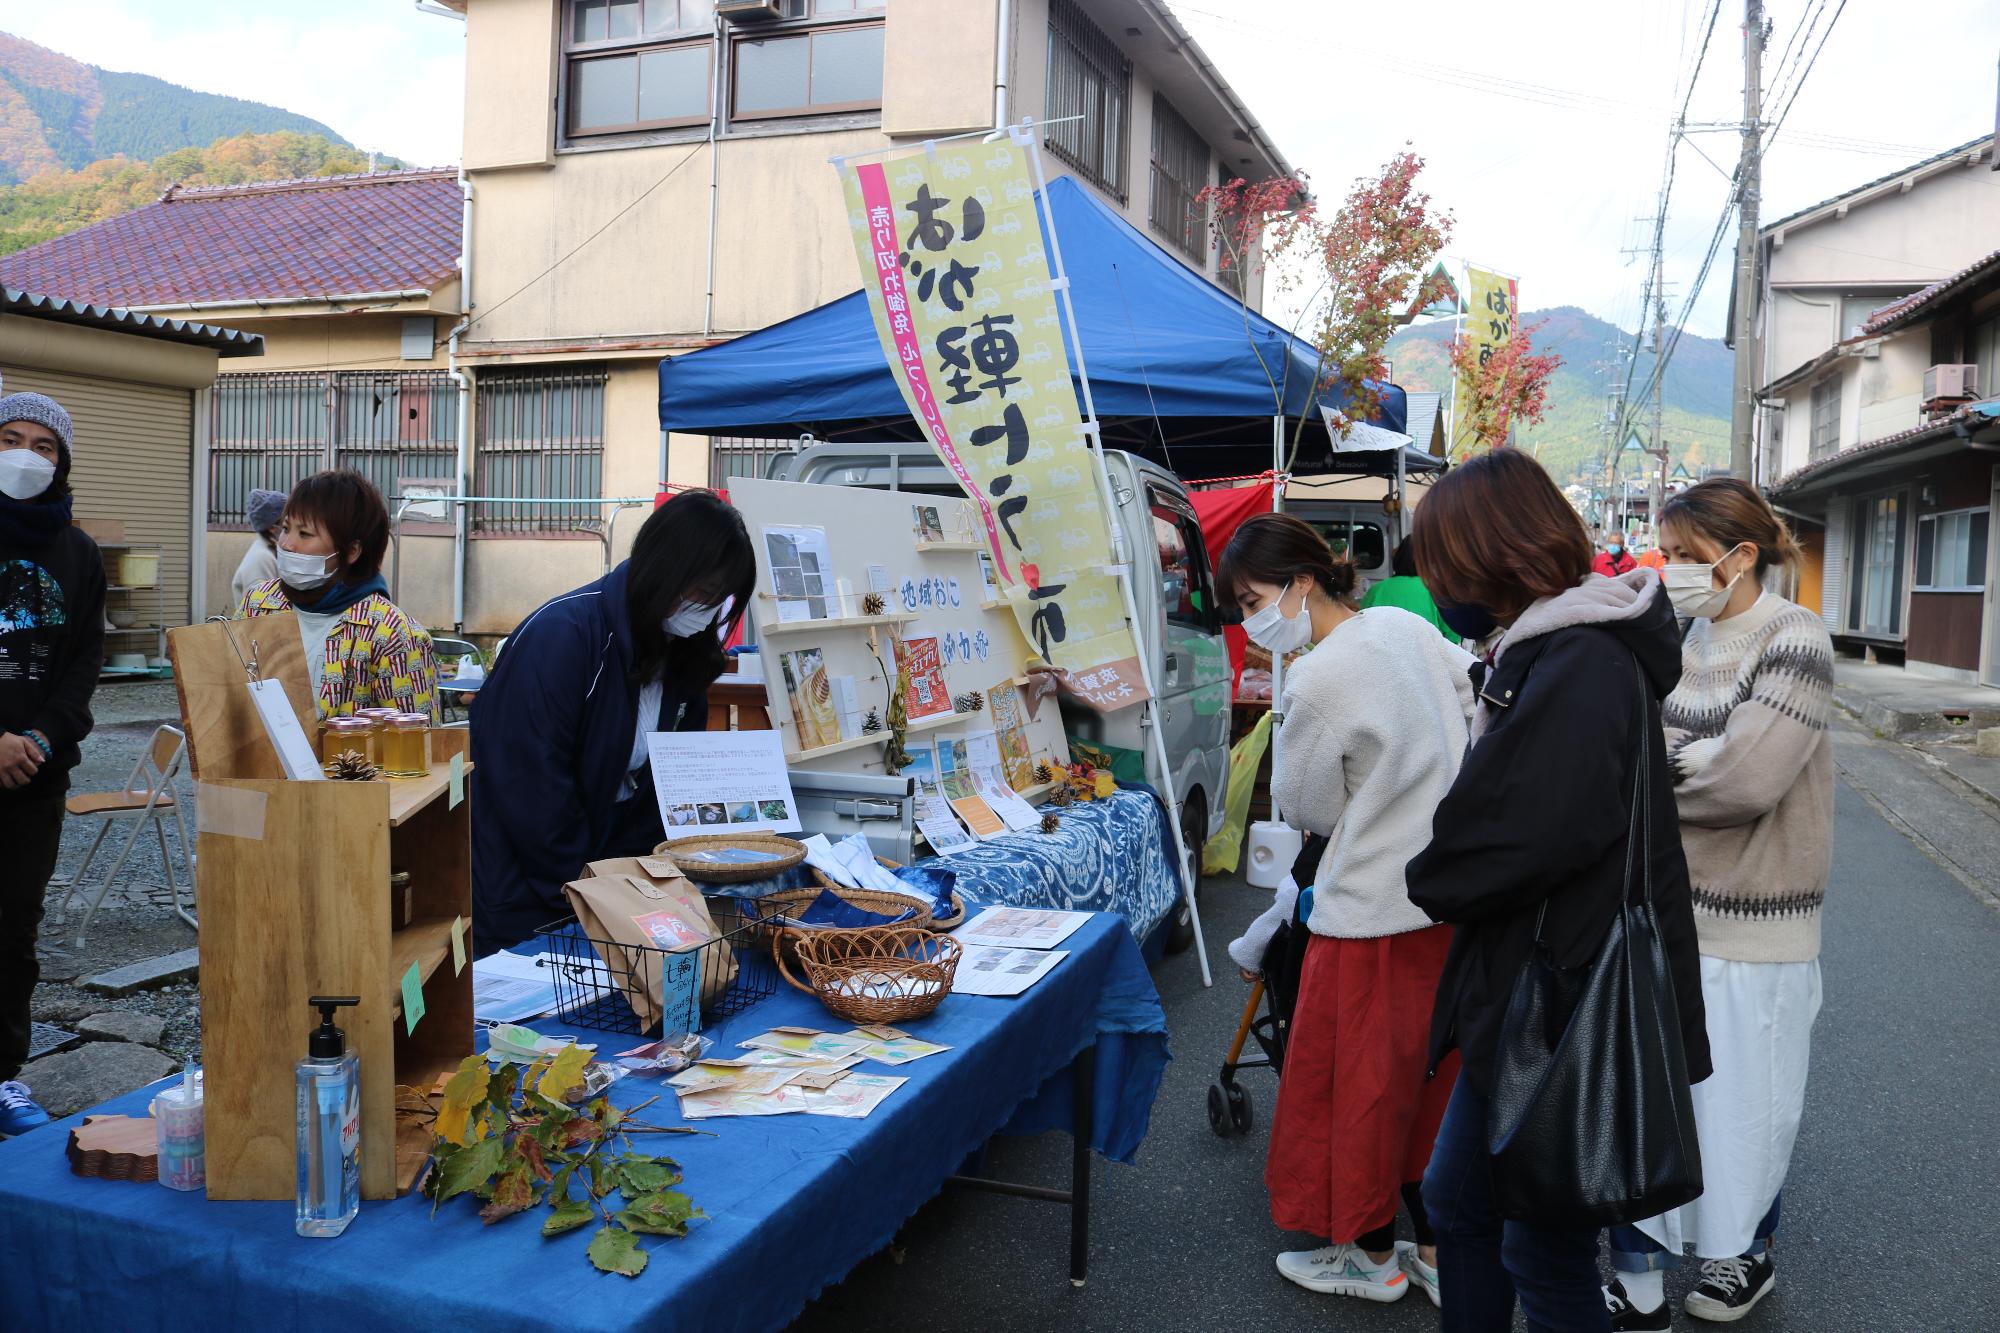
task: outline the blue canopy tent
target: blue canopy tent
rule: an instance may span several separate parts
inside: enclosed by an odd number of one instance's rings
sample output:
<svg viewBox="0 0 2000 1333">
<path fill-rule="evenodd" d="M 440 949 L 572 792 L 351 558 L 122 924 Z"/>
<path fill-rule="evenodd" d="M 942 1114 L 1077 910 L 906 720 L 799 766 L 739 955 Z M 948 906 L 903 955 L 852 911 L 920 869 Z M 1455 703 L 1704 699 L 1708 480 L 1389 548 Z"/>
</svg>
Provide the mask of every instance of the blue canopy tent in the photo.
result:
<svg viewBox="0 0 2000 1333">
<path fill-rule="evenodd" d="M 1059 177 L 1047 186 L 1047 208 L 1058 226 L 1095 404 L 1106 444 L 1148 457 L 1189 479 L 1260 472 L 1272 466 L 1271 419 L 1283 404 L 1287 451 L 1302 416 L 1306 420 L 1295 472 L 1388 475 L 1395 471 L 1395 450 L 1336 453 L 1318 408 L 1340 400 L 1338 388 L 1313 395 L 1314 347 L 1252 311 L 1246 319 L 1239 301 L 1173 258 L 1077 182 Z M 862 291 L 721 345 L 661 361 L 660 418 L 662 430 L 711 435 L 778 438 L 809 433 L 822 441 L 922 439 L 885 359 Z M 1405 394 L 1387 384 L 1377 425 L 1400 433 L 1405 427 Z M 1442 461 L 1419 449 L 1403 449 L 1406 472 L 1440 468 Z M 1055 350 L 1030 341 L 1029 356 Z"/>
</svg>

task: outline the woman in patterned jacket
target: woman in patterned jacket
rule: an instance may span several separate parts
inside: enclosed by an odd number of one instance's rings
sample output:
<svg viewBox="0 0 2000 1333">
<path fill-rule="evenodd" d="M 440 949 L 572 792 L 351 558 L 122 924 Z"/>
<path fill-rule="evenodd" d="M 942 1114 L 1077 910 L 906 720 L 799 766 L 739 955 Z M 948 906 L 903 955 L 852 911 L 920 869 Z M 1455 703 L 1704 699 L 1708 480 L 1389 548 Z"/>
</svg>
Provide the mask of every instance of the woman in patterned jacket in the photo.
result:
<svg viewBox="0 0 2000 1333">
<path fill-rule="evenodd" d="M 1834 658 L 1828 632 L 1816 613 L 1763 588 L 1765 571 L 1792 562 L 1798 547 L 1766 500 L 1746 482 L 1724 477 L 1688 489 L 1663 506 L 1660 529 L 1666 588 L 1685 627 L 1680 681 L 1663 706 L 1662 716 L 1692 894 L 1713 1075 L 1692 1092 L 1706 1190 L 1699 1200 L 1610 1234 L 1612 1261 L 1620 1276 L 1607 1293 L 1614 1330 L 1666 1330 L 1672 1324 L 1659 1273 L 1690 1244 L 1704 1264 L 1685 1313 L 1706 1321 L 1735 1322 L 1774 1288 L 1773 1249 L 1784 1182 L 1804 1103 L 1811 1030 L 1821 1002 L 1820 920 L 1831 857 L 1833 762 L 1829 722 Z"/>
<path fill-rule="evenodd" d="M 320 718 L 350 715 L 363 708 L 390 707 L 437 717 L 435 663 L 429 634 L 391 601 L 379 569 L 389 541 L 389 516 L 377 488 L 356 471 L 326 470 L 303 479 L 290 493 L 280 527 L 276 555 L 279 577 L 256 585 L 246 593 L 239 613 L 254 616 L 290 611 L 296 613 Z"/>
</svg>

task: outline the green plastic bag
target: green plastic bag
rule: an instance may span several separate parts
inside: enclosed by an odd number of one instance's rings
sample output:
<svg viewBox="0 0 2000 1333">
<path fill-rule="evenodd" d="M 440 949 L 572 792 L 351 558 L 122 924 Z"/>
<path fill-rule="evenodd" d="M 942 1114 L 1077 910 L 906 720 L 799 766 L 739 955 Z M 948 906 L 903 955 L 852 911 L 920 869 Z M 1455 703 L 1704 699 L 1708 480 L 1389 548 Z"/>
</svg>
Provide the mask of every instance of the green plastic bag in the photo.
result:
<svg viewBox="0 0 2000 1333">
<path fill-rule="evenodd" d="M 1267 711 L 1248 732 L 1232 747 L 1224 807 L 1223 828 L 1205 843 L 1202 854 L 1203 874 L 1230 874 L 1238 868 L 1247 827 L 1247 818 L 1259 768 L 1269 744 L 1272 722 L 1271 714 Z"/>
</svg>

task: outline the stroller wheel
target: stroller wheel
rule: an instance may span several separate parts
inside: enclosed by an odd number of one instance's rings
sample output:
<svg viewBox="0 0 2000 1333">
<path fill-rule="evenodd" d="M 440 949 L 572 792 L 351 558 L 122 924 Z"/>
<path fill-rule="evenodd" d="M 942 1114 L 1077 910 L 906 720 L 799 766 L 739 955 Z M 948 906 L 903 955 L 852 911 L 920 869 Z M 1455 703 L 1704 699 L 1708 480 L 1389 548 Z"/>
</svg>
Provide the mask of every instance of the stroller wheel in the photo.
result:
<svg viewBox="0 0 2000 1333">
<path fill-rule="evenodd" d="M 1235 1132 L 1240 1135 L 1247 1134 L 1252 1126 L 1252 1109 L 1250 1100 L 1245 1089 L 1239 1085 L 1231 1084 L 1227 1090 L 1227 1100 L 1229 1117 Z"/>
<path fill-rule="evenodd" d="M 1207 1094 L 1207 1109 L 1210 1128 L 1219 1137 L 1229 1138 L 1235 1131 L 1229 1107 L 1229 1099 L 1223 1084 L 1219 1081 L 1211 1084 Z"/>
</svg>

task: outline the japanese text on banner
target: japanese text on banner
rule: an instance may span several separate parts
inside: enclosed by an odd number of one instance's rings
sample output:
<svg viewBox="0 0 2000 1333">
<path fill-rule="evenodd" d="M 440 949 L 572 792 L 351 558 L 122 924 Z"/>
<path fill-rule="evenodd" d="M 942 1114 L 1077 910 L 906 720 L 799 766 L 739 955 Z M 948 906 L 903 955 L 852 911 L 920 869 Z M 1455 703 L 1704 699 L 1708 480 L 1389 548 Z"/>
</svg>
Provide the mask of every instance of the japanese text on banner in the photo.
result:
<svg viewBox="0 0 2000 1333">
<path fill-rule="evenodd" d="M 1010 605 L 1026 637 L 1088 703 L 1109 711 L 1149 696 L 1111 563 L 1112 541 L 1080 419 L 1034 197 L 1031 161 L 1017 144 L 966 142 L 896 159 L 849 164 L 842 173 L 868 300 L 885 353 L 911 412 L 974 504 Z"/>
<path fill-rule="evenodd" d="M 1462 335 L 1477 352 L 1477 363 L 1483 366 L 1494 353 L 1512 338 L 1518 326 L 1518 296 L 1516 279 L 1481 269 L 1467 267 L 1467 309 Z M 1456 387 L 1456 401 L 1462 404 L 1471 401 L 1471 387 L 1462 375 Z M 1461 438 L 1459 422 L 1453 421 L 1454 449 L 1471 435 L 1466 430 Z"/>
</svg>

